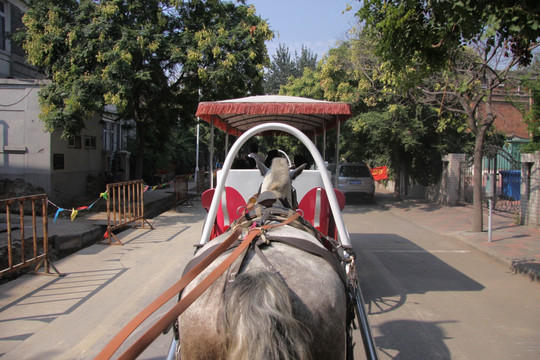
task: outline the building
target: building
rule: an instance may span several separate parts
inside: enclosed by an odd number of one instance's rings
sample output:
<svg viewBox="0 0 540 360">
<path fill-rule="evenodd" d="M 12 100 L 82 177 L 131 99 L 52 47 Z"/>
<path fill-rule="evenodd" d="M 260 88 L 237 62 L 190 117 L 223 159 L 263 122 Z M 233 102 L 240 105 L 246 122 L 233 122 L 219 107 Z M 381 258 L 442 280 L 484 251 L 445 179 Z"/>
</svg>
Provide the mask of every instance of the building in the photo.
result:
<svg viewBox="0 0 540 360">
<path fill-rule="evenodd" d="M 96 114 L 81 133 L 70 140 L 62 139 L 59 131 L 47 132 L 39 118 L 40 111 L 38 95 L 41 86 L 47 82 L 37 70 L 24 61 L 24 51 L 4 37 L 7 31 L 13 32 L 22 25 L 22 17 L 27 6 L 24 2 L 14 0 L 0 2 L 0 179 L 21 179 L 35 187 L 41 187 L 48 193 L 49 199 L 60 206 L 68 206 L 84 197 L 98 196 L 103 184 L 115 174 L 115 180 L 129 180 L 129 153 L 125 150 L 127 134 L 122 133 L 122 127 L 115 119 L 115 108 L 107 107 L 103 114 Z"/>
</svg>

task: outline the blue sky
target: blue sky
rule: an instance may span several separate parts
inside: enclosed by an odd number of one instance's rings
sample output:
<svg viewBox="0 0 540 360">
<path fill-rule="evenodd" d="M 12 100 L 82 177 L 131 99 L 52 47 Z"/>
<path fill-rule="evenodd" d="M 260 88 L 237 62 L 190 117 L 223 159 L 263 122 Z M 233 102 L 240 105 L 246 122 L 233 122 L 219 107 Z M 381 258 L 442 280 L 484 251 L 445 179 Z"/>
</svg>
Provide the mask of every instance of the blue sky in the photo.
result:
<svg viewBox="0 0 540 360">
<path fill-rule="evenodd" d="M 356 0 L 247 0 L 246 2 L 255 6 L 257 14 L 269 23 L 276 36 L 271 42 L 267 42 L 268 52 L 271 58 L 280 43 L 289 46 L 290 52 L 293 57 L 295 49 L 299 54 L 302 44 L 318 55 L 318 60 L 338 41 L 346 38 L 347 31 L 356 24 L 354 14 L 361 4 Z M 352 6 L 354 10 L 343 13 L 348 3 Z"/>
</svg>

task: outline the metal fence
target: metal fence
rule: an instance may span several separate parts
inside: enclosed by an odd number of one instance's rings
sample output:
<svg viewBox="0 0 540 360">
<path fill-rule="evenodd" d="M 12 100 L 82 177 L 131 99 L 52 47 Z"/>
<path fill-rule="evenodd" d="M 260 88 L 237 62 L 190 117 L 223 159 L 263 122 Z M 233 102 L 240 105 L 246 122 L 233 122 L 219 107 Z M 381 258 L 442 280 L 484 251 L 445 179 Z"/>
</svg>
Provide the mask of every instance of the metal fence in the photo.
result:
<svg viewBox="0 0 540 360">
<path fill-rule="evenodd" d="M 190 203 L 190 197 L 188 185 L 189 175 L 181 175 L 179 176 L 175 176 L 174 186 L 175 202 L 175 207 L 181 204 L 186 202 Z"/>
<path fill-rule="evenodd" d="M 17 271 L 36 264 L 35 273 L 51 275 L 51 267 L 57 275 L 61 275 L 51 262 L 49 258 L 48 225 L 48 198 L 46 194 L 41 194 L 0 200 L 0 208 L 5 211 L 5 223 L 2 221 L 5 225 L 5 230 L 2 225 L 0 236 L 0 250 L 1 256 L 0 277 Z M 39 268 L 43 265 L 44 271 L 38 272 Z"/>
<path fill-rule="evenodd" d="M 520 211 L 521 163 L 512 156 L 509 152 L 502 148 L 495 146 L 487 146 L 484 150 L 484 155 L 482 166 L 482 170 L 483 174 L 482 178 L 483 200 L 486 207 L 488 206 L 488 197 L 484 194 L 489 193 L 493 194 L 493 208 L 496 210 L 516 213 Z M 461 163 L 460 172 L 459 189 L 460 201 L 472 203 L 473 199 L 473 164 L 472 158 L 467 161 Z"/>
<path fill-rule="evenodd" d="M 142 180 L 131 181 L 107 184 L 107 227 L 106 238 L 109 244 L 122 245 L 123 243 L 118 239 L 114 233 L 118 229 L 133 225 L 139 225 L 144 228 L 146 222 L 152 230 L 153 226 L 144 218 L 144 185 Z M 111 242 L 113 237 L 117 242 Z"/>
</svg>

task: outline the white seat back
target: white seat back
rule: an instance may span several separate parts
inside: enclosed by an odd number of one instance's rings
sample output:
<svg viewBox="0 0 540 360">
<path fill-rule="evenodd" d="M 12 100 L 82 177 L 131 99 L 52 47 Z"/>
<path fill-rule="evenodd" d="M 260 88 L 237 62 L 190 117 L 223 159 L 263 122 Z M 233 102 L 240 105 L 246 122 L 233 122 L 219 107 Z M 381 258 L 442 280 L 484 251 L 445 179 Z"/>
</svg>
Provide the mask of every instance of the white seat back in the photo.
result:
<svg viewBox="0 0 540 360">
<path fill-rule="evenodd" d="M 225 186 L 229 186 L 235 188 L 247 202 L 251 196 L 255 195 L 258 191 L 263 179 L 258 169 L 231 169 L 226 179 Z M 324 187 L 320 174 L 318 170 L 304 170 L 301 175 L 296 178 L 293 182 L 293 185 L 296 190 L 298 203 L 302 199 L 307 192 L 313 188 L 318 187 Z M 218 169 L 217 174 L 218 179 L 220 179 L 222 171 Z"/>
</svg>

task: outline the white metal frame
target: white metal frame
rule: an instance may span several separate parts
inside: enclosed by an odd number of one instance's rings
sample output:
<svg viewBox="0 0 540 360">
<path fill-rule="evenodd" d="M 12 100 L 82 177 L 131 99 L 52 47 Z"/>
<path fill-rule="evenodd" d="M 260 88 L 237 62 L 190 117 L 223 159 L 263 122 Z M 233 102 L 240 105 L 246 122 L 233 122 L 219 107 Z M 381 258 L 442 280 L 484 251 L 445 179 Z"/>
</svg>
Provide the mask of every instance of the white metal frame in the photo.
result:
<svg viewBox="0 0 540 360">
<path fill-rule="evenodd" d="M 319 152 L 311 140 L 301 131 L 289 125 L 278 123 L 268 123 L 256 126 L 248 130 L 235 141 L 227 155 L 222 170 L 222 175 L 217 180 L 215 191 L 203 228 L 200 244 L 205 244 L 209 241 L 212 227 L 216 218 L 218 208 L 220 199 L 225 187 L 225 182 L 228 174 L 233 162 L 241 147 L 252 137 L 259 133 L 266 131 L 282 131 L 294 136 L 302 142 L 310 152 L 318 169 L 326 191 L 331 209 L 338 233 L 338 241 L 344 246 L 351 246 L 350 239 L 342 218 L 340 209 L 332 184 L 331 180 L 327 172 L 322 158 Z"/>
</svg>

